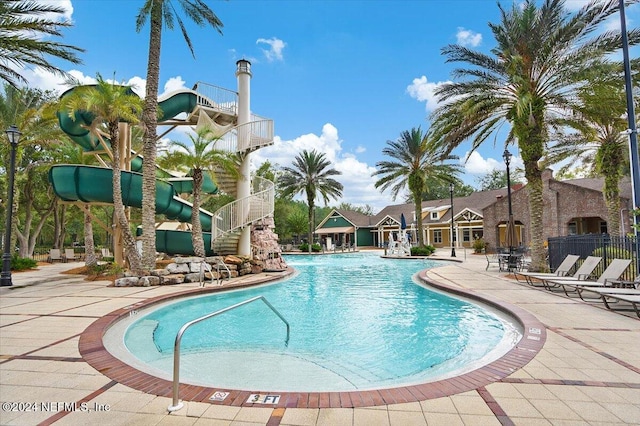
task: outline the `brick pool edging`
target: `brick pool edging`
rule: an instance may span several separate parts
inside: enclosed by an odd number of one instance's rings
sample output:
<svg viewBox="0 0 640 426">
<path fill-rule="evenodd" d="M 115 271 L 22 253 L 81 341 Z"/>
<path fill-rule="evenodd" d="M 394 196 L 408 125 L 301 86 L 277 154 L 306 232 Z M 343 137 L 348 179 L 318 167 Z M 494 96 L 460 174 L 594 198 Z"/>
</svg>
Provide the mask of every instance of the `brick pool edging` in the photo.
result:
<svg viewBox="0 0 640 426">
<path fill-rule="evenodd" d="M 320 408 L 351 408 L 413 402 L 443 397 L 478 389 L 509 376 L 532 360 L 542 348 L 546 339 L 546 330 L 542 323 L 525 310 L 487 295 L 483 295 L 451 286 L 434 282 L 427 277 L 427 271 L 422 271 L 417 275 L 423 283 L 443 291 L 479 301 L 510 315 L 522 326 L 523 336 L 517 345 L 500 358 L 473 371 L 454 377 L 421 384 L 374 390 L 337 392 L 272 392 L 281 396 L 277 404 L 256 404 L 247 402 L 250 395 L 268 393 L 265 389 L 245 390 L 234 390 L 184 384 L 179 385 L 179 399 L 186 401 L 207 402 L 212 404 L 247 407 Z M 172 382 L 138 370 L 115 357 L 105 349 L 102 339 L 105 333 L 114 323 L 140 308 L 182 297 L 226 290 L 230 287 L 220 288 L 209 287 L 184 291 L 169 295 L 160 296 L 116 310 L 96 320 L 80 335 L 79 351 L 83 359 L 95 369 L 116 382 L 143 392 L 165 397 L 172 398 Z M 210 397 L 217 391 L 228 392 L 228 396 L 222 401 L 210 401 Z M 283 278 L 279 275 L 252 282 L 251 286 Z"/>
</svg>

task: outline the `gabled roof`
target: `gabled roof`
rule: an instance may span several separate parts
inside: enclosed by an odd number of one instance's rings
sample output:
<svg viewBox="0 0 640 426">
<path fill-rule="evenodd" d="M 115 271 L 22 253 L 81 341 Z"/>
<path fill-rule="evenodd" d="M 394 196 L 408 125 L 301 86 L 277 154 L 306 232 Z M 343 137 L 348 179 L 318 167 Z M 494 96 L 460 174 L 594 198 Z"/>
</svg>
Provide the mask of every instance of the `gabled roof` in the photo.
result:
<svg viewBox="0 0 640 426">
<path fill-rule="evenodd" d="M 494 203 L 499 199 L 507 196 L 507 188 L 475 192 L 465 197 L 454 197 L 453 201 L 454 217 L 457 218 L 461 212 L 469 211 L 481 216 L 484 208 Z M 422 206 L 424 211 L 436 211 L 444 209 L 451 209 L 451 199 L 442 199 L 436 200 L 423 201 Z M 429 215 L 423 218 L 423 224 L 432 223 L 440 223 L 450 221 L 450 215 L 446 214 L 439 220 L 432 220 Z"/>
<path fill-rule="evenodd" d="M 376 227 L 388 217 L 400 224 L 400 220 L 401 214 L 404 214 L 407 225 L 415 221 L 413 220 L 415 207 L 413 203 L 404 203 L 406 204 L 391 205 L 384 208 L 377 214 L 371 217 L 371 225 Z"/>
<path fill-rule="evenodd" d="M 329 219 L 337 216 L 341 216 L 351 224 L 356 227 L 367 227 L 371 225 L 371 217 L 356 211 L 340 209 L 333 209 L 322 221 L 315 229 L 321 229 Z"/>
</svg>

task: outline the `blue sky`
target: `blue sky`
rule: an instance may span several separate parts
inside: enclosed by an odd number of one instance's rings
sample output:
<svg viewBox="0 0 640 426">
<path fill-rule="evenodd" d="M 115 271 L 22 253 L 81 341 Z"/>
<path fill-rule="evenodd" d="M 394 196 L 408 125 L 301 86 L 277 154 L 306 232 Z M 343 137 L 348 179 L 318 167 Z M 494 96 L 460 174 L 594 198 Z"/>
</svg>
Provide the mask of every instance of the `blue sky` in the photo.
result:
<svg viewBox="0 0 640 426">
<path fill-rule="evenodd" d="M 236 91 L 235 62 L 243 58 L 252 61 L 251 106 L 253 113 L 275 120 L 276 145 L 251 154 L 256 166 L 266 159 L 282 166 L 289 165 L 293 157 L 303 149 L 316 149 L 324 152 L 342 174 L 338 179 L 345 187 L 342 201 L 358 205 L 371 205 L 376 213 L 385 205 L 404 202 L 402 195 L 394 202 L 389 195 L 375 190 L 372 175 L 387 140 L 397 139 L 401 132 L 419 126 L 426 130 L 429 126 L 427 115 L 437 105 L 432 92 L 437 85 L 449 80 L 453 65 L 446 63 L 439 50 L 448 44 L 459 43 L 486 52 L 495 45 L 487 24 L 499 21 L 499 10 L 495 0 L 344 0 L 340 1 L 231 0 L 207 2 L 224 24 L 222 36 L 208 28 L 202 29 L 185 19 L 194 46 L 196 58 L 192 57 L 178 28 L 163 33 L 160 93 L 183 87 L 191 88 L 198 80 Z M 56 63 L 82 81 L 91 82 L 98 72 L 104 77 L 136 85 L 143 94 L 147 59 L 148 25 L 139 34 L 135 30 L 135 18 L 143 0 L 48 0 L 65 6 L 74 26 L 65 31 L 64 42 L 84 48 L 83 65 Z M 465 162 L 464 182 L 476 186 L 476 179 L 495 169 L 504 169 L 501 140 L 494 147 L 489 141 Z M 38 70 L 23 70 L 31 86 L 63 90 L 61 79 Z M 636 27 L 640 21 L 640 5 L 635 5 L 626 9 L 627 27 Z M 574 10 L 585 4 L 587 0 L 567 0 L 567 7 Z M 454 152 L 463 160 L 467 157 L 469 146 L 464 146 Z M 512 148 L 515 167 L 521 165 L 519 154 Z M 606 24 L 619 27 L 619 16 Z M 508 8 L 513 4 L 507 0 L 500 2 Z"/>
</svg>

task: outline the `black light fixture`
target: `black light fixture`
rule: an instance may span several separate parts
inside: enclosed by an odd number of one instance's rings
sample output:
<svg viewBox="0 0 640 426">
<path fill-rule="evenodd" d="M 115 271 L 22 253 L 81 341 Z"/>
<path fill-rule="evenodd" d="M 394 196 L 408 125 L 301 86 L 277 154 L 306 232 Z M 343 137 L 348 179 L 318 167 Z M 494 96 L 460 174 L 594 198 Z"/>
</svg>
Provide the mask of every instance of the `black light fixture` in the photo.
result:
<svg viewBox="0 0 640 426">
<path fill-rule="evenodd" d="M 16 151 L 21 133 L 15 125 L 12 125 L 6 132 L 11 148 L 9 169 L 8 172 L 8 193 L 6 207 L 6 223 L 4 239 L 3 266 L 0 278 L 0 286 L 12 286 L 11 269 L 11 247 L 12 215 L 13 204 L 14 182 Z"/>
<path fill-rule="evenodd" d="M 450 206 L 451 215 L 451 257 L 456 257 L 455 247 L 454 236 L 454 210 L 453 199 L 454 185 L 452 181 L 449 185 L 450 193 L 450 199 L 451 207 Z"/>
<path fill-rule="evenodd" d="M 510 232 L 512 231 L 508 228 L 514 224 L 513 220 L 512 203 L 511 194 L 510 171 L 509 167 L 512 155 L 505 147 L 505 150 L 503 156 L 506 166 L 507 189 L 508 207 L 508 219 L 506 231 Z M 509 244 L 509 251 L 508 268 L 512 269 L 513 265 L 515 262 L 513 256 L 513 243 L 512 238 L 507 237 Z"/>
</svg>

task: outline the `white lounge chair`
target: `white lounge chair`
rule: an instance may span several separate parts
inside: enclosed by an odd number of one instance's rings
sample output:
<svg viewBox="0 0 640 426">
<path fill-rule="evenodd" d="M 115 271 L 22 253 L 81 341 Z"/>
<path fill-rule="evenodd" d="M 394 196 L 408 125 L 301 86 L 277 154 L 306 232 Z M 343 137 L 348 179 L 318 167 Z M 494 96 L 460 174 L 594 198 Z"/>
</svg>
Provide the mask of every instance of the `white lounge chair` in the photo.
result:
<svg viewBox="0 0 640 426">
<path fill-rule="evenodd" d="M 526 272 L 518 271 L 514 272 L 517 281 L 521 281 L 517 278 L 519 276 L 523 277 L 528 284 L 534 285 L 534 279 L 542 281 L 546 278 L 553 278 L 557 277 L 566 276 L 568 273 L 574 266 L 577 262 L 581 256 L 569 254 L 565 258 L 554 272 L 550 273 L 532 272 Z"/>
<path fill-rule="evenodd" d="M 543 286 L 548 290 L 558 287 L 558 284 L 555 284 L 556 281 L 569 281 L 573 282 L 578 281 L 588 281 L 591 276 L 592 276 L 593 272 L 600 263 L 602 259 L 601 257 L 593 256 L 588 256 L 582 263 L 572 276 L 550 277 L 542 277 Z"/>
<path fill-rule="evenodd" d="M 52 263 L 56 261 L 58 261 L 63 262 L 64 260 L 60 249 L 50 249 L 50 252 L 47 259 L 47 262 Z"/>
<path fill-rule="evenodd" d="M 569 293 L 568 289 L 572 289 L 572 292 L 578 292 L 577 287 L 584 288 L 588 287 L 597 288 L 602 288 L 607 286 L 611 287 L 611 281 L 618 280 L 633 260 L 630 259 L 613 259 L 607 267 L 596 281 L 574 279 L 572 280 L 568 277 L 555 279 L 551 280 L 551 279 L 544 281 L 551 285 L 561 287 L 568 297 Z"/>
<path fill-rule="evenodd" d="M 66 262 L 71 261 L 75 261 L 79 259 L 79 256 L 75 253 L 73 249 L 64 249 L 64 261 Z"/>
</svg>

